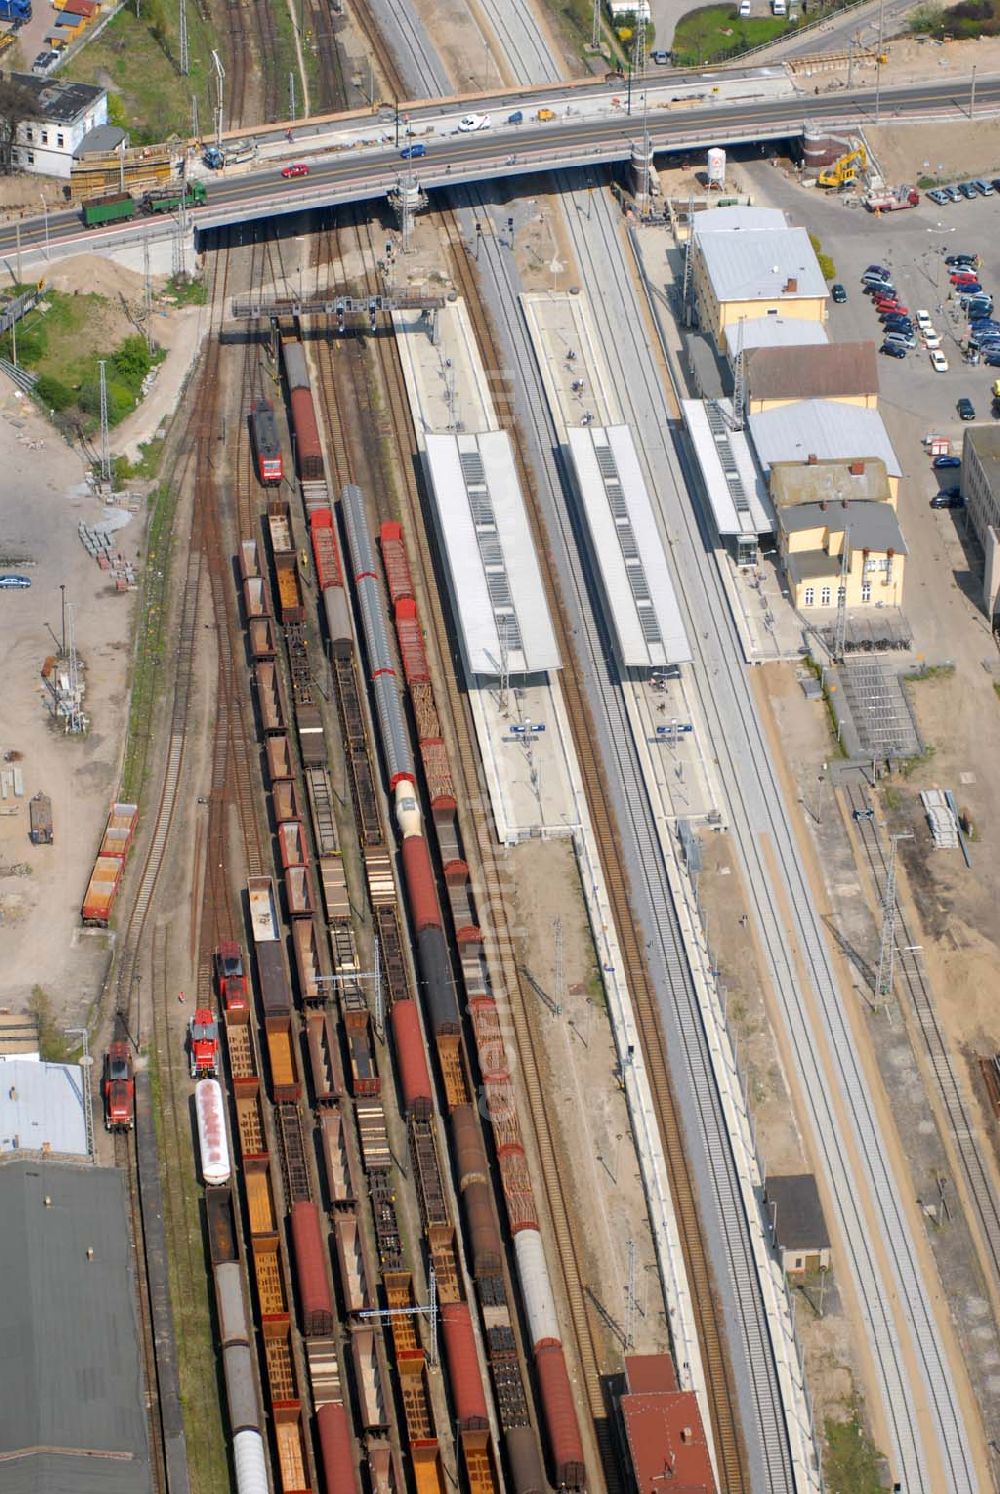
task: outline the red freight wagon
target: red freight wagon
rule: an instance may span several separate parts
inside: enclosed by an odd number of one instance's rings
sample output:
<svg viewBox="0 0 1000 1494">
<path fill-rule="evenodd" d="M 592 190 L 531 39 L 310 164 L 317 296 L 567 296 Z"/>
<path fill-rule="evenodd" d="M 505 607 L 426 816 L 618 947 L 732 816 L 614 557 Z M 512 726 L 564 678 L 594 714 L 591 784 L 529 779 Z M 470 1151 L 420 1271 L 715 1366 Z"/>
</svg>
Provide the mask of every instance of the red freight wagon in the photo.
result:
<svg viewBox="0 0 1000 1494">
<path fill-rule="evenodd" d="M 316 1418 L 319 1435 L 322 1468 L 325 1478 L 326 1489 L 341 1494 L 358 1494 L 358 1482 L 350 1419 L 344 1404 L 328 1403 L 317 1409 Z"/>
<path fill-rule="evenodd" d="M 110 916 L 119 888 L 123 872 L 123 861 L 118 857 L 99 857 L 96 861 L 82 905 L 82 921 L 87 926 L 107 927 Z"/>
<path fill-rule="evenodd" d="M 394 607 L 403 597 L 412 601 L 414 596 L 413 585 L 405 545 L 402 538 L 402 526 L 396 522 L 384 522 L 380 530 L 380 538 L 384 571 L 391 601 Z"/>
<path fill-rule="evenodd" d="M 413 1118 L 425 1118 L 433 1113 L 433 1096 L 416 1003 L 411 999 L 397 1000 L 392 1007 L 391 1020 L 405 1113 Z"/>
<path fill-rule="evenodd" d="M 272 786 L 279 782 L 293 778 L 294 769 L 291 757 L 288 738 L 286 735 L 275 735 L 267 738 L 266 745 L 268 776 Z"/>
<path fill-rule="evenodd" d="M 305 866 L 309 863 L 302 823 L 298 819 L 279 823 L 277 833 L 282 867 L 286 870 L 293 866 Z"/>
<path fill-rule="evenodd" d="M 557 1487 L 580 1488 L 584 1487 L 585 1473 L 582 1446 L 572 1390 L 567 1372 L 562 1344 L 555 1340 L 541 1341 L 535 1348 L 535 1358 L 540 1394 L 553 1462 L 554 1481 Z"/>
<path fill-rule="evenodd" d="M 442 927 L 442 921 L 427 844 L 423 835 L 406 836 L 402 843 L 402 860 L 412 923 L 415 934 L 429 927 Z"/>
<path fill-rule="evenodd" d="M 318 587 L 322 590 L 344 584 L 339 547 L 335 531 L 332 511 L 327 508 L 315 510 L 310 517 L 310 524 Z"/>
<path fill-rule="evenodd" d="M 322 1234 L 318 1206 L 310 1201 L 299 1201 L 293 1205 L 291 1212 L 292 1239 L 302 1316 L 301 1327 L 306 1337 L 332 1334 L 334 1321 L 332 1296 L 326 1265 L 327 1253 Z"/>
<path fill-rule="evenodd" d="M 489 1425 L 486 1403 L 473 1329 L 468 1304 L 463 1301 L 444 1304 L 441 1310 L 441 1326 L 454 1406 L 460 1429 L 485 1428 Z"/>
<path fill-rule="evenodd" d="M 291 391 L 290 402 L 298 471 L 302 480 L 318 480 L 323 478 L 324 472 L 322 450 L 311 391 L 306 388 L 296 388 Z"/>
</svg>

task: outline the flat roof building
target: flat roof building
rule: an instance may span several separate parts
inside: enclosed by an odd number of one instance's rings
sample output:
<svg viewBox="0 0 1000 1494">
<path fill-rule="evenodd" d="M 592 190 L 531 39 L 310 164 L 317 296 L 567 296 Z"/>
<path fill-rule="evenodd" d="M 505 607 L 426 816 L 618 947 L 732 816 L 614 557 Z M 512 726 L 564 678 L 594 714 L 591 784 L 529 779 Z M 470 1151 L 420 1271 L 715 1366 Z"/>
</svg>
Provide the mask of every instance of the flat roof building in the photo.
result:
<svg viewBox="0 0 1000 1494">
<path fill-rule="evenodd" d="M 825 325 L 820 322 L 780 316 L 753 317 L 726 324 L 724 333 L 726 354 L 732 363 L 741 350 L 745 353 L 757 348 L 819 346 L 828 344 L 829 340 Z"/>
<path fill-rule="evenodd" d="M 744 369 L 749 413 L 757 413 L 803 399 L 831 400 L 876 409 L 878 396 L 877 354 L 873 341 L 790 347 L 759 347 L 744 352 Z"/>
<path fill-rule="evenodd" d="M 743 320 L 780 316 L 817 322 L 824 321 L 829 294 L 826 283 L 805 228 L 788 227 L 784 215 L 774 210 L 734 207 L 701 214 L 694 221 L 693 260 L 693 285 L 701 328 L 712 335 L 720 349 L 724 347 L 726 328 Z"/>
<path fill-rule="evenodd" d="M 0 1456 L 3 1494 L 149 1494 L 152 1488 L 144 1391 L 123 1176 L 117 1169 L 85 1167 L 46 1159 L 0 1164 L 0 1281 Z"/>
<path fill-rule="evenodd" d="M 774 1246 L 781 1260 L 782 1268 L 786 1273 L 795 1274 L 829 1268 L 831 1261 L 831 1244 L 815 1178 L 812 1174 L 795 1175 L 769 1175 L 766 1180 L 764 1196 L 765 1211 Z"/>
<path fill-rule="evenodd" d="M 969 521 L 984 552 L 985 562 L 983 602 L 988 616 L 992 619 L 996 612 L 1000 590 L 1000 428 L 974 425 L 964 431 L 960 487 Z"/>
<path fill-rule="evenodd" d="M 836 461 L 877 458 L 884 463 L 893 497 L 897 496 L 901 467 L 878 411 L 829 400 L 809 399 L 754 414 L 749 417 L 749 428 L 758 461 L 766 473 L 779 462 Z"/>
<path fill-rule="evenodd" d="M 775 532 L 775 517 L 764 478 L 754 459 L 747 431 L 734 428 L 732 401 L 723 399 L 716 401 L 682 401 L 682 409 L 686 427 L 697 458 L 706 494 L 720 539 L 733 543 L 738 564 L 752 564 L 756 561 L 759 536 Z"/>
<path fill-rule="evenodd" d="M 47 1153 L 85 1158 L 89 1155 L 85 1108 L 89 1102 L 80 1065 L 41 1062 L 30 1058 L 13 1058 L 4 1062 L 0 1071 L 0 1153 Z"/>
<path fill-rule="evenodd" d="M 487 677 L 536 675 L 562 667 L 531 530 L 517 475 L 512 448 L 506 432 L 425 435 L 428 475 L 467 676 Z"/>
<path fill-rule="evenodd" d="M 582 511 L 586 521 L 594 560 L 599 572 L 619 667 L 647 670 L 687 661 L 692 658 L 663 543 L 629 426 L 608 427 L 582 426 L 569 428 L 568 439 Z"/>
</svg>

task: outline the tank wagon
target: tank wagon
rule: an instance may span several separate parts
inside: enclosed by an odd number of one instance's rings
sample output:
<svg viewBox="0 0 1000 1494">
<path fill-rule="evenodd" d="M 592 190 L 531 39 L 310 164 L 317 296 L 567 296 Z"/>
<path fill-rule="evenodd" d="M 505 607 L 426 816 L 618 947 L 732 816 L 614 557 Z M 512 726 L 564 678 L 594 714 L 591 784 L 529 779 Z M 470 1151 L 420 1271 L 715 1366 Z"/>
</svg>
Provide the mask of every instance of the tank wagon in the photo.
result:
<svg viewBox="0 0 1000 1494">
<path fill-rule="evenodd" d="M 195 1085 L 195 1103 L 202 1177 L 208 1187 L 220 1186 L 228 1183 L 232 1173 L 225 1117 L 225 1106 L 221 1086 L 216 1079 L 202 1079 Z"/>
</svg>

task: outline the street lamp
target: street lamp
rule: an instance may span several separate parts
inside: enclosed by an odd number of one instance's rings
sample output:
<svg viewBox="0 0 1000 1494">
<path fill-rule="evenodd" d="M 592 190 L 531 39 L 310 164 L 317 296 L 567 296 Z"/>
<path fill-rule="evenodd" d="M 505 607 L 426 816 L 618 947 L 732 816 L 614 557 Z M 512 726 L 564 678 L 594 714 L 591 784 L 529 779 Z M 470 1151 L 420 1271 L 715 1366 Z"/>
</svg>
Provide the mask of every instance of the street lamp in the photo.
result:
<svg viewBox="0 0 1000 1494">
<path fill-rule="evenodd" d="M 46 199 L 44 193 L 40 193 L 40 199 L 42 203 L 44 220 L 45 246 L 45 255 L 47 261 L 50 257 L 50 247 L 47 205 Z"/>
</svg>

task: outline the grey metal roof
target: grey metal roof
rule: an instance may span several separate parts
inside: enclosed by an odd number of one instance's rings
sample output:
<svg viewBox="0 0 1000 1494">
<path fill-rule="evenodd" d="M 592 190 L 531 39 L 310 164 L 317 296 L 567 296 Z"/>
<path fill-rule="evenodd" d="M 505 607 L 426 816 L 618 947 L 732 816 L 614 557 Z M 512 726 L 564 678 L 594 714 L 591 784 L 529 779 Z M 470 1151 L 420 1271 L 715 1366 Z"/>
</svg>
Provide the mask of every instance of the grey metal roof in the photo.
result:
<svg viewBox="0 0 1000 1494">
<path fill-rule="evenodd" d="M 765 470 L 778 461 L 806 461 L 811 454 L 820 459 L 848 459 L 878 457 L 883 461 L 891 478 L 901 476 L 901 467 L 878 411 L 835 401 L 804 400 L 749 416 L 749 426 L 758 460 Z"/>
<path fill-rule="evenodd" d="M 839 577 L 842 568 L 840 558 L 822 550 L 810 550 L 789 553 L 786 558 L 786 569 L 791 580 L 795 583 L 810 580 L 826 579 Z"/>
<path fill-rule="evenodd" d="M 79 159 L 90 154 L 108 154 L 116 150 L 122 143 L 128 140 L 127 132 L 121 126 L 105 124 L 93 128 L 87 132 L 74 153 L 74 159 Z"/>
<path fill-rule="evenodd" d="M 735 358 L 740 348 L 745 352 L 762 347 L 791 347 L 827 344 L 829 340 L 825 325 L 819 322 L 800 318 L 789 318 L 778 316 L 743 317 L 736 324 L 728 324 L 724 331 L 729 359 Z"/>
<path fill-rule="evenodd" d="M 83 1072 L 80 1066 L 42 1062 L 18 1058 L 6 1060 L 0 1070 L 0 1153 L 49 1151 L 58 1154 L 85 1157 L 87 1153 Z"/>
<path fill-rule="evenodd" d="M 769 1210 L 776 1206 L 775 1226 L 779 1248 L 786 1250 L 819 1250 L 830 1248 L 830 1237 L 825 1221 L 815 1178 L 812 1174 L 795 1175 L 768 1175 L 765 1187 L 765 1203 Z"/>
<path fill-rule="evenodd" d="M 764 479 L 755 462 L 746 430 L 733 431 L 726 428 L 725 417 L 732 415 L 732 401 L 725 399 L 717 401 L 682 401 L 682 407 L 687 430 L 696 454 L 705 488 L 720 536 L 769 534 L 775 530 L 774 512 Z"/>
<path fill-rule="evenodd" d="M 805 228 L 774 228 L 759 230 L 737 228 L 730 231 L 697 234 L 699 250 L 715 295 L 719 302 L 763 300 L 774 301 L 827 297 L 829 292 Z"/>
<path fill-rule="evenodd" d="M 142 1374 L 138 1345 L 123 1178 L 118 1171 L 44 1159 L 0 1164 L 0 1385 L 0 1484 L 5 1494 L 150 1494 L 151 1488 Z"/>
<path fill-rule="evenodd" d="M 31 74 L 15 73 L 10 77 L 34 99 L 34 118 L 55 123 L 70 124 L 85 114 L 105 95 L 107 89 L 89 84 L 71 82 L 56 78 L 37 77 Z"/>
<path fill-rule="evenodd" d="M 663 544 L 629 426 L 606 427 L 585 426 L 569 428 L 568 437 L 579 492 L 610 615 L 619 663 L 626 667 L 646 668 L 687 661 L 692 658 Z"/>
<path fill-rule="evenodd" d="M 838 534 L 850 529 L 849 542 L 852 550 L 867 549 L 877 553 L 885 553 L 889 548 L 902 555 L 908 554 L 896 513 L 888 502 L 860 501 L 844 505 L 838 504 L 804 503 L 781 508 L 779 522 L 786 533 L 795 533 L 813 529 L 826 529 Z"/>
<path fill-rule="evenodd" d="M 787 218 L 782 210 L 768 207 L 731 205 L 726 207 L 712 208 L 696 213 L 694 223 L 696 238 L 712 232 L 751 231 L 763 231 L 788 228 Z"/>
<path fill-rule="evenodd" d="M 425 439 L 430 483 L 459 626 L 466 669 L 472 675 L 495 677 L 502 672 L 504 656 L 511 675 L 534 674 L 562 667 L 532 536 L 508 435 L 497 432 L 427 435 Z"/>
</svg>

